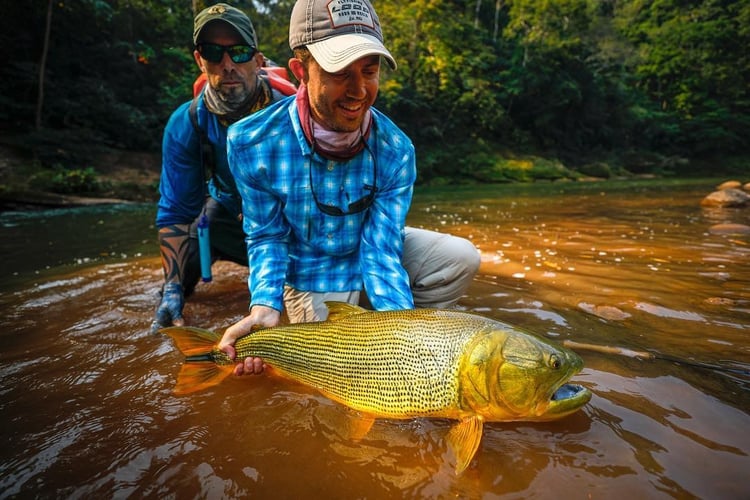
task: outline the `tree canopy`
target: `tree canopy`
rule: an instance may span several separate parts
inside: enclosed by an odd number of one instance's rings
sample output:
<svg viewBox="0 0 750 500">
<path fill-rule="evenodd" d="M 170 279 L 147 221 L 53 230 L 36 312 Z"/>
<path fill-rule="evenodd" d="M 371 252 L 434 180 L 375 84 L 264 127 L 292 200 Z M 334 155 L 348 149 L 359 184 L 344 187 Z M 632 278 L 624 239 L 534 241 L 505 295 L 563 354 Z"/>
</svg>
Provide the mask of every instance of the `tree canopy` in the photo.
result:
<svg viewBox="0 0 750 500">
<path fill-rule="evenodd" d="M 750 131 L 750 59 L 750 2 L 722 0 L 375 0 L 387 45 L 400 65 L 395 72 L 383 66 L 378 107 L 386 112 L 412 137 L 417 149 L 421 180 L 460 176 L 491 181 L 499 161 L 521 154 L 558 158 L 574 165 L 635 153 L 702 158 L 747 154 Z M 98 146 L 158 151 L 164 124 L 175 107 L 189 98 L 197 69 L 192 58 L 191 34 L 194 10 L 216 2 L 164 0 L 75 0 L 7 4 L 0 20 L 0 39 L 7 55 L 1 78 L 0 109 L 2 135 L 24 136 L 43 162 L 81 162 L 87 151 Z M 258 32 L 263 53 L 283 66 L 291 55 L 287 42 L 288 17 L 294 0 L 228 0 L 251 16 Z"/>
</svg>

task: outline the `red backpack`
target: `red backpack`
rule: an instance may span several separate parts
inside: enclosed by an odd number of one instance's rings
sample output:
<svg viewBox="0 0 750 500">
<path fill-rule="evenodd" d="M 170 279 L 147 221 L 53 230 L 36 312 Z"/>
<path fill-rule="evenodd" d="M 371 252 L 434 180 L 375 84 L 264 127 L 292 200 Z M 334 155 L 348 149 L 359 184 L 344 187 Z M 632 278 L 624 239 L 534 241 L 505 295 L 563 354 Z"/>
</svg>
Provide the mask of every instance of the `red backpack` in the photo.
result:
<svg viewBox="0 0 750 500">
<path fill-rule="evenodd" d="M 285 68 L 277 66 L 264 66 L 261 72 L 267 76 L 272 88 L 278 91 L 284 95 L 292 95 L 296 93 L 297 89 L 293 83 L 289 79 L 287 71 Z M 205 73 L 201 73 L 194 82 L 193 87 L 193 97 L 198 96 L 205 85 L 207 80 Z"/>
</svg>

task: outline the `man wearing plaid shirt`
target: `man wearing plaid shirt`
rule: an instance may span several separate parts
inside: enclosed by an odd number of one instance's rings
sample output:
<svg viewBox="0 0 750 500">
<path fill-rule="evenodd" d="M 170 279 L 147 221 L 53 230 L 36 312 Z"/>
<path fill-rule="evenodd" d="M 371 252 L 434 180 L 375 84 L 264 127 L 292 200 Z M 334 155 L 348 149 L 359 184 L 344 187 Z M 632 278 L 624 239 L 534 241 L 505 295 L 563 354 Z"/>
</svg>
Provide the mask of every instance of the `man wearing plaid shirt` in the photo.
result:
<svg viewBox="0 0 750 500">
<path fill-rule="evenodd" d="M 369 0 L 297 0 L 290 21 L 290 45 L 295 54 L 288 65 L 300 83 L 298 93 L 229 127 L 228 158 L 242 201 L 249 264 L 250 314 L 227 329 L 218 347 L 234 357 L 234 341 L 257 326 L 277 326 L 284 308 L 291 322 L 323 320 L 328 316 L 324 301 L 359 302 L 362 288 L 374 310 L 391 310 L 418 307 L 452 307 L 466 291 L 479 266 L 478 250 L 467 240 L 440 233 L 405 227 L 416 175 L 414 148 L 407 136 L 383 114 L 371 107 L 377 95 L 381 56 L 394 70 L 397 64 L 383 43 L 379 20 Z M 262 373 L 264 366 L 261 358 L 249 358 L 235 367 L 235 374 Z"/>
</svg>

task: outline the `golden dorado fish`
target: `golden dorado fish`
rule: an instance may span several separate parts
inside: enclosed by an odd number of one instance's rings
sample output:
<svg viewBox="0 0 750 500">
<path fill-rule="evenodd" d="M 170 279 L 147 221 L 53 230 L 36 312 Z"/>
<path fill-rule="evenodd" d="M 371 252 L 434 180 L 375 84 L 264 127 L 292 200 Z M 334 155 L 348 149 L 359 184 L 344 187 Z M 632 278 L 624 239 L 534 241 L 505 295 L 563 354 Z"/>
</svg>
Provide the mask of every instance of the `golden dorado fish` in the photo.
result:
<svg viewBox="0 0 750 500">
<path fill-rule="evenodd" d="M 294 324 L 256 330 L 236 341 L 236 361 L 215 347 L 221 336 L 208 330 L 186 327 L 172 327 L 160 330 L 169 335 L 187 358 L 178 376 L 175 393 L 184 394 L 215 385 L 231 373 L 236 362 L 248 357 L 261 357 L 275 372 L 315 388 L 327 397 L 360 412 L 367 418 L 407 419 L 417 417 L 446 418 L 460 420 L 449 432 L 448 441 L 457 459 L 456 474 L 462 473 L 478 449 L 484 421 L 546 421 L 560 418 L 576 411 L 591 399 L 591 392 L 584 387 L 565 383 L 584 366 L 581 358 L 573 352 L 521 331 L 509 325 L 477 315 L 453 310 L 421 309 L 375 312 L 349 304 L 328 302 L 329 316 L 328 321 Z"/>
</svg>

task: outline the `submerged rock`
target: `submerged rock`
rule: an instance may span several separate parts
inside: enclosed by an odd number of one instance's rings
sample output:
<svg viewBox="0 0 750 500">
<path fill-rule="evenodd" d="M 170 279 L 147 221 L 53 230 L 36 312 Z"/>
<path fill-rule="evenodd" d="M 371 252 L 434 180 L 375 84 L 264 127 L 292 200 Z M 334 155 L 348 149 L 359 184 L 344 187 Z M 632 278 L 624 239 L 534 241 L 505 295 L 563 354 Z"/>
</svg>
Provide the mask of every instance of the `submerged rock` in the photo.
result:
<svg viewBox="0 0 750 500">
<path fill-rule="evenodd" d="M 598 305 L 582 302 L 577 305 L 581 310 L 604 319 L 618 321 L 624 320 L 630 317 L 631 315 L 614 306 L 606 305 Z"/>
<path fill-rule="evenodd" d="M 723 223 L 721 224 L 715 224 L 709 228 L 709 232 L 713 234 L 750 234 L 750 226 L 742 224 L 732 223 Z"/>
<path fill-rule="evenodd" d="M 732 306 L 736 305 L 736 301 L 732 299 L 728 298 L 720 297 L 710 297 L 706 299 L 705 298 L 704 303 L 711 305 L 726 306 Z"/>
</svg>

